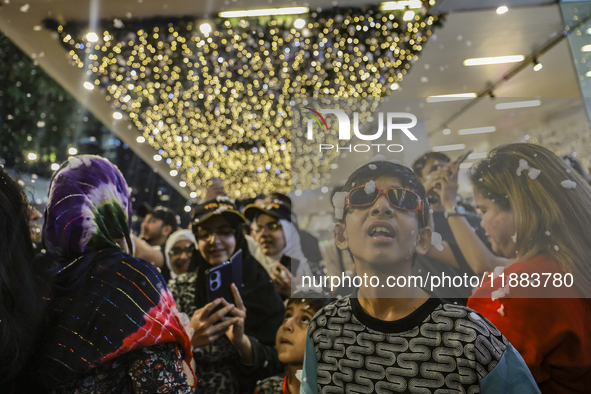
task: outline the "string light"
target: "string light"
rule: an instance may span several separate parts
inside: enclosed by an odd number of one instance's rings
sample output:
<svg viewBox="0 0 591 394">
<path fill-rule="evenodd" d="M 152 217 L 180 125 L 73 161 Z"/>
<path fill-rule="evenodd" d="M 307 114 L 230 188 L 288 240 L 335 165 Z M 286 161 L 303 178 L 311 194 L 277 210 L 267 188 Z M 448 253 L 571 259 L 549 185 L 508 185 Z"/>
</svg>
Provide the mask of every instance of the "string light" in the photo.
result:
<svg viewBox="0 0 591 394">
<path fill-rule="evenodd" d="M 113 29 L 112 21 L 101 21 L 95 30 L 102 41 L 87 46 L 87 25 L 80 23 L 59 24 L 47 20 L 47 27 L 57 30 L 75 65 L 84 70 L 117 112 L 126 116 L 140 131 L 144 139 L 170 167 L 181 175 L 185 186 L 202 197 L 205 191 L 204 184 L 214 177 L 222 177 L 233 197 L 244 198 L 276 191 L 290 192 L 292 166 L 314 169 L 297 178 L 297 189 L 323 187 L 321 174 L 327 174 L 337 153 L 305 162 L 314 147 L 292 137 L 292 118 L 301 109 L 290 104 L 295 98 L 309 97 L 378 98 L 386 96 L 397 88 L 440 21 L 436 15 L 424 15 L 427 8 L 418 10 L 412 20 L 402 21 L 405 10 L 383 11 L 374 6 L 366 8 L 334 8 L 309 13 L 301 29 L 295 27 L 296 16 L 283 16 L 277 20 L 268 18 L 220 19 L 199 24 L 193 19 L 127 21 L 123 29 Z M 367 118 L 376 105 L 372 102 L 359 119 Z"/>
</svg>

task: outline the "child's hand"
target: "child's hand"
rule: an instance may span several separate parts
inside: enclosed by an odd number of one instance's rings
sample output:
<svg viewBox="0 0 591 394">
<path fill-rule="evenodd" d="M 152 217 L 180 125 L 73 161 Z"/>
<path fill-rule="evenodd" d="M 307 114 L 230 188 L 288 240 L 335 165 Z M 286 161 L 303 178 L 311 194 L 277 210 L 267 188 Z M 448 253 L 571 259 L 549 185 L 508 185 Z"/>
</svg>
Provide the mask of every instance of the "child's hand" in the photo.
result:
<svg viewBox="0 0 591 394">
<path fill-rule="evenodd" d="M 196 330 L 191 340 L 193 347 L 200 347 L 208 345 L 223 335 L 227 329 L 238 321 L 238 318 L 229 318 L 225 316 L 235 308 L 234 304 L 229 304 L 222 298 L 218 298 L 202 308 L 195 311 L 191 319 L 189 327 Z M 227 305 L 220 310 L 210 315 L 211 311 L 223 301 Z M 221 323 L 216 323 L 221 320 Z"/>
<path fill-rule="evenodd" d="M 275 284 L 278 291 L 283 298 L 287 298 L 291 296 L 291 288 L 292 276 L 288 269 L 280 263 L 278 261 L 274 270 L 271 276 Z"/>
<path fill-rule="evenodd" d="M 438 183 L 434 191 L 434 192 L 438 194 L 442 205 L 447 209 L 451 208 L 456 205 L 457 200 L 458 182 L 458 173 L 459 167 L 458 163 L 454 161 L 445 166 L 440 169 L 442 171 L 438 179 Z"/>
</svg>

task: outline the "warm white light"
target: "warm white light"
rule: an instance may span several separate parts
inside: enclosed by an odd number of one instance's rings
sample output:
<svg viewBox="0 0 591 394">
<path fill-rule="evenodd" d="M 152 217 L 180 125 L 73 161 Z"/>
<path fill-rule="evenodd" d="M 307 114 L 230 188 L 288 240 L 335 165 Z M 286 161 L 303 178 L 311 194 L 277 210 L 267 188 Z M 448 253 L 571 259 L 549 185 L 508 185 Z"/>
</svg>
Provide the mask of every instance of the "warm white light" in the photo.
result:
<svg viewBox="0 0 591 394">
<path fill-rule="evenodd" d="M 170 176 L 174 177 L 178 175 L 178 171 L 176 170 L 171 170 L 170 172 Z"/>
<path fill-rule="evenodd" d="M 509 10 L 508 7 L 504 6 L 499 6 L 501 7 L 498 7 L 496 11 L 497 13 L 497 14 L 501 15 L 505 13 Z"/>
<path fill-rule="evenodd" d="M 327 193 L 329 191 L 328 187 L 325 186 L 321 188 L 321 192 L 323 193 Z"/>
<path fill-rule="evenodd" d="M 586 45 L 581 48 L 582 52 L 591 52 L 591 45 Z"/>
<path fill-rule="evenodd" d="M 185 181 L 181 181 L 180 183 L 179 181 L 179 186 L 184 188 L 185 186 L 186 188 L 186 183 Z"/>
<path fill-rule="evenodd" d="M 153 158 L 155 161 L 160 161 L 162 160 L 162 156 L 158 154 L 156 155 L 154 155 Z"/>
<path fill-rule="evenodd" d="M 83 86 L 88 90 L 92 90 L 94 89 L 94 85 L 91 83 L 87 81 L 88 82 L 84 82 Z"/>
<path fill-rule="evenodd" d="M 99 38 L 97 34 L 93 32 L 88 32 L 86 36 L 87 41 L 92 42 L 96 42 L 100 39 Z"/>
<path fill-rule="evenodd" d="M 28 160 L 33 161 L 34 161 L 38 158 L 37 155 L 37 154 L 31 152 L 31 153 L 28 154 Z"/>
<path fill-rule="evenodd" d="M 463 61 L 464 66 L 474 66 L 487 65 L 500 64 L 520 62 L 526 58 L 522 55 L 512 55 L 510 56 L 489 57 L 479 58 L 475 58 L 467 59 Z"/>
<path fill-rule="evenodd" d="M 458 134 L 461 135 L 466 135 L 477 134 L 488 133 L 496 131 L 496 127 L 494 126 L 486 126 L 488 127 L 471 128 L 458 130 Z"/>
<path fill-rule="evenodd" d="M 134 85 L 133 84 L 129 84 L 128 86 L 128 90 L 133 90 L 134 89 Z"/>
<path fill-rule="evenodd" d="M 184 207 L 184 211 L 186 212 L 190 212 L 191 211 L 191 207 L 187 205 L 187 206 Z"/>
<path fill-rule="evenodd" d="M 404 21 L 408 21 L 412 20 L 415 16 L 415 12 L 411 10 L 409 10 L 404 13 L 403 18 Z"/>
<path fill-rule="evenodd" d="M 459 94 L 450 94 L 444 95 L 428 96 L 426 100 L 429 103 L 452 101 L 471 99 L 476 98 L 478 94 L 474 93 L 461 93 Z"/>
<path fill-rule="evenodd" d="M 333 163 L 332 165 L 331 163 L 331 169 L 338 169 L 338 165 L 337 163 Z"/>
<path fill-rule="evenodd" d="M 297 19 L 294 23 L 294 27 L 299 29 L 304 27 L 306 23 L 305 20 L 301 19 Z"/>
<path fill-rule="evenodd" d="M 296 190 L 295 192 L 295 196 L 301 196 L 302 192 L 301 190 Z"/>
<path fill-rule="evenodd" d="M 191 192 L 190 194 L 190 198 L 195 198 L 197 197 L 197 193 L 195 192 Z"/>
<path fill-rule="evenodd" d="M 131 96 L 127 95 L 123 98 L 123 101 L 127 103 L 131 98 Z"/>
<path fill-rule="evenodd" d="M 450 145 L 436 146 L 432 148 L 433 151 L 438 152 L 449 151 L 462 150 L 466 148 L 466 144 L 454 144 Z"/>
<path fill-rule="evenodd" d="M 524 101 L 505 103 L 500 103 L 495 105 L 496 110 L 514 109 L 519 108 L 523 108 L 539 106 L 541 105 L 541 101 L 539 100 L 527 100 L 529 101 Z"/>
<path fill-rule="evenodd" d="M 233 18 L 248 17 L 265 16 L 282 15 L 297 14 L 301 14 L 309 12 L 309 7 L 285 7 L 283 8 L 260 9 L 254 10 L 246 10 L 232 11 L 220 12 L 218 15 L 223 18 Z"/>
<path fill-rule="evenodd" d="M 542 69 L 543 67 L 541 63 L 536 63 L 538 64 L 535 64 L 533 68 L 535 70 L 533 71 L 538 71 Z"/>
<path fill-rule="evenodd" d="M 55 171 L 59 169 L 60 167 L 61 166 L 57 163 L 52 163 L 51 166 L 51 170 Z"/>
<path fill-rule="evenodd" d="M 208 23 L 202 23 L 199 28 L 202 33 L 207 35 L 207 34 L 211 33 L 212 29 L 211 25 Z"/>
<path fill-rule="evenodd" d="M 145 138 L 142 136 L 138 136 L 136 139 L 137 142 L 139 143 L 143 143 L 145 142 Z"/>
<path fill-rule="evenodd" d="M 399 89 L 400 87 L 400 85 L 396 82 L 395 82 L 390 85 L 391 90 L 393 90 L 394 91 Z"/>
<path fill-rule="evenodd" d="M 444 129 L 443 132 L 444 135 L 447 135 L 451 134 L 451 130 L 449 129 Z"/>
<path fill-rule="evenodd" d="M 585 76 L 587 77 L 591 77 L 591 71 L 590 71 L 586 73 Z"/>
<path fill-rule="evenodd" d="M 75 155 L 79 152 L 78 151 L 76 148 L 72 147 L 68 150 L 69 155 Z"/>
<path fill-rule="evenodd" d="M 413 9 L 418 9 L 422 7 L 422 1 L 418 0 L 412 0 L 410 1 L 394 1 L 381 3 L 380 9 L 384 11 L 393 10 L 402 10 L 407 7 Z"/>
<path fill-rule="evenodd" d="M 472 160 L 479 159 L 483 159 L 487 157 L 487 153 L 485 152 L 482 152 L 478 153 L 473 153 L 468 156 L 467 159 Z"/>
<path fill-rule="evenodd" d="M 113 114 L 113 118 L 117 120 L 123 119 L 122 118 L 122 114 L 119 112 L 114 112 Z"/>
</svg>

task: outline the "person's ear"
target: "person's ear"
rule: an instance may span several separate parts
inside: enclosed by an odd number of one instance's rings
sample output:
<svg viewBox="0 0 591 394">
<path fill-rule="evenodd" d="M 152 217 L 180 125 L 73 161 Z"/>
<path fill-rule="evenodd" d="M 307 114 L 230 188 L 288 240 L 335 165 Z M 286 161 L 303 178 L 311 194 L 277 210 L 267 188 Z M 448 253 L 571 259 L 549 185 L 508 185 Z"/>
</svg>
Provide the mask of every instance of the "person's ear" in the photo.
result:
<svg viewBox="0 0 591 394">
<path fill-rule="evenodd" d="M 349 249 L 348 239 L 346 229 L 346 225 L 342 222 L 338 222 L 335 224 L 334 233 L 335 241 L 338 248 L 342 250 L 346 250 Z"/>
<path fill-rule="evenodd" d="M 432 234 L 432 229 L 429 227 L 424 227 L 419 230 L 418 235 L 419 237 L 415 249 L 416 254 L 425 255 L 431 244 Z"/>
<path fill-rule="evenodd" d="M 166 238 L 167 237 L 171 234 L 173 229 L 171 225 L 165 225 L 163 228 L 163 234 Z"/>
</svg>

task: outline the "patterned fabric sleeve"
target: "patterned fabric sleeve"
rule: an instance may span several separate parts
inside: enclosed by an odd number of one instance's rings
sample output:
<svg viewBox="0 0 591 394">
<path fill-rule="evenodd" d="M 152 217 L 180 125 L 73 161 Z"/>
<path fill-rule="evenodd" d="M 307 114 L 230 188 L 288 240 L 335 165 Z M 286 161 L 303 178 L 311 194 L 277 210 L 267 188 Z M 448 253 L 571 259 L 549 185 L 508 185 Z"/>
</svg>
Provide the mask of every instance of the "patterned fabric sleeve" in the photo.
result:
<svg viewBox="0 0 591 394">
<path fill-rule="evenodd" d="M 144 348 L 134 353 L 130 361 L 128 373 L 132 380 L 134 389 L 136 394 L 165 393 L 191 394 L 193 391 L 186 381 L 186 378 L 183 371 L 182 358 L 178 346 L 169 344 L 165 344 Z"/>
</svg>

